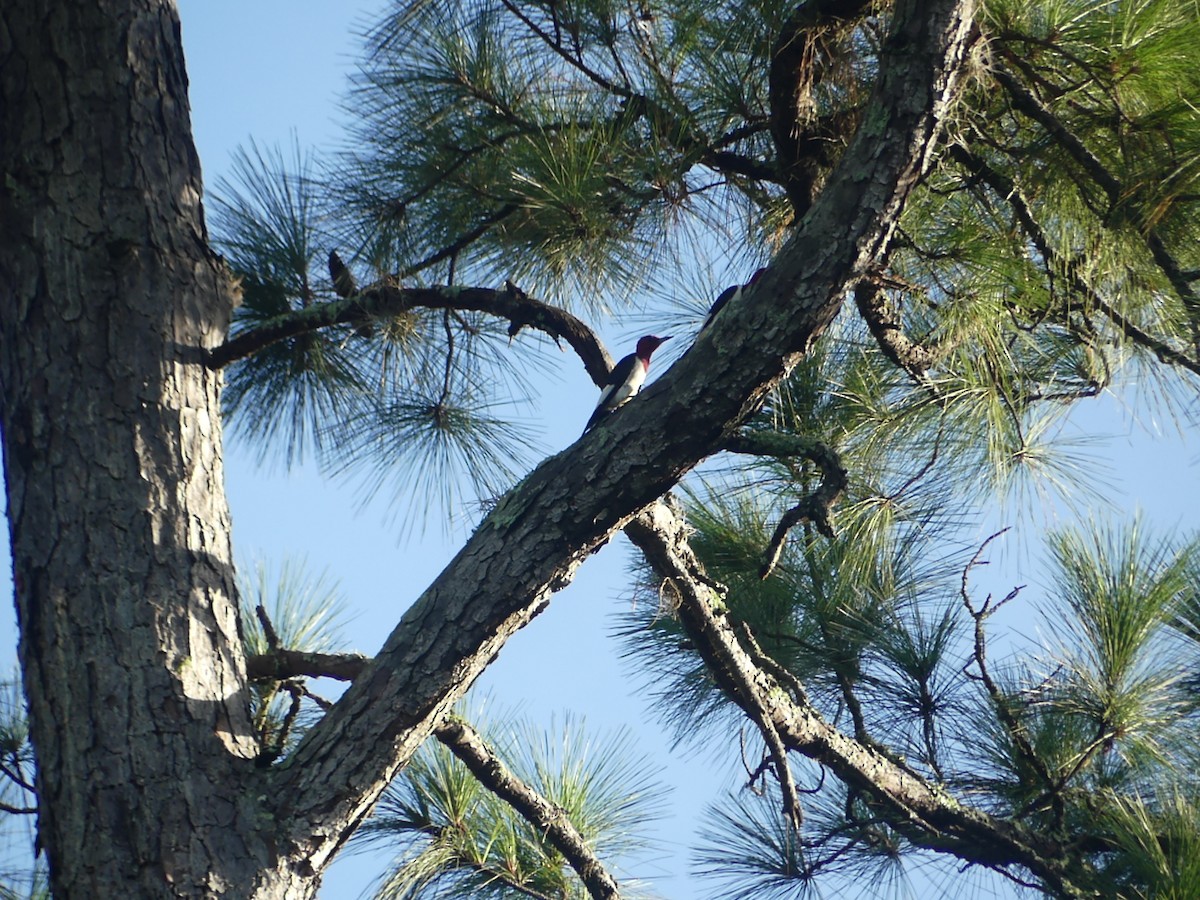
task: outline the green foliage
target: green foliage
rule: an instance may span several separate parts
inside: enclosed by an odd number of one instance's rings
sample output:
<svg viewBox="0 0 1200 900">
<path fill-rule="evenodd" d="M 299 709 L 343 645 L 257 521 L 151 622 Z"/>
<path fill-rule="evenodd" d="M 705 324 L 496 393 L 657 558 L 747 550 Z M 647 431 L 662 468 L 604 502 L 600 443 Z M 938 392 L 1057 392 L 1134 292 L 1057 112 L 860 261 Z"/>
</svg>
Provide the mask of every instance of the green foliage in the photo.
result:
<svg viewBox="0 0 1200 900">
<path fill-rule="evenodd" d="M 313 275 L 313 266 L 325 260 L 320 248 L 318 190 L 310 161 L 295 147 L 290 161 L 279 150 L 263 152 L 254 144 L 235 155 L 232 180 L 219 180 L 212 203 L 215 240 L 243 291 L 231 332 L 235 336 L 287 313 L 333 298 L 328 278 Z M 281 452 L 288 462 L 302 460 L 306 451 L 324 448 L 325 423 L 350 415 L 353 395 L 364 387 L 363 376 L 342 332 L 310 332 L 275 343 L 233 366 L 224 395 L 225 411 L 235 433 L 258 445 L 262 455 Z"/>
<path fill-rule="evenodd" d="M 423 500 L 422 510 L 453 510 L 463 506 L 462 481 L 479 500 L 495 497 L 515 481 L 532 445 L 528 431 L 511 414 L 522 398 L 516 378 L 495 378 L 496 373 L 519 374 L 518 366 L 497 352 L 504 330 L 473 315 L 414 310 L 383 322 L 306 332 L 272 343 L 232 365 L 223 401 L 235 434 L 257 445 L 262 459 L 278 453 L 290 465 L 314 450 L 322 467 L 331 472 L 359 476 L 365 500 L 387 485 L 400 497 L 410 490 Z M 236 315 L 231 335 L 238 336 L 295 311 L 338 299 L 324 264 L 335 243 L 333 214 L 317 209 L 316 194 L 324 190 L 299 152 L 287 163 L 279 152 L 263 154 L 253 145 L 234 159 L 234 180 L 219 182 L 214 219 L 219 244 L 241 286 L 243 302 Z M 385 229 L 375 228 L 368 238 L 349 232 L 364 242 L 358 258 L 372 266 L 373 282 L 394 282 L 395 260 L 386 253 Z M 426 515 L 405 508 L 406 529 L 423 525 Z"/>
<path fill-rule="evenodd" d="M 437 248 L 463 244 L 460 261 L 502 277 L 513 277 L 551 299 L 594 311 L 629 294 L 659 265 L 672 258 L 683 227 L 728 216 L 727 187 L 750 192 L 757 202 L 772 195 L 760 185 L 728 185 L 696 168 L 706 155 L 721 150 L 758 156 L 768 152 L 765 64 L 772 33 L 788 7 L 784 4 L 715 9 L 709 4 L 640 4 L 629 7 L 585 0 L 566 4 L 425 3 L 386 20 L 369 35 L 369 56 L 359 78 L 353 106 L 361 116 L 359 163 L 371 172 L 370 180 L 354 179 L 350 197 L 367 216 L 385 218 L 386 211 L 402 203 L 414 247 Z M 743 235 L 761 213 L 758 202 L 741 205 Z M 417 270 L 428 263 L 415 257 L 408 267 Z M 713 103 L 714 94 L 732 104 Z"/>
<path fill-rule="evenodd" d="M 1136 796 L 1114 798 L 1103 813 L 1105 824 L 1111 830 L 1115 850 L 1104 869 L 1104 873 L 1121 897 L 1163 900 L 1184 900 L 1200 893 L 1200 810 L 1198 806 L 1195 784 L 1185 789 L 1166 787 L 1160 794 L 1148 800 Z"/>
<path fill-rule="evenodd" d="M 1059 570 L 1057 592 L 1071 611 L 1064 621 L 1078 650 L 1068 654 L 1063 695 L 1054 702 L 1064 714 L 1082 716 L 1094 729 L 1097 738 L 1134 753 L 1154 751 L 1154 735 L 1180 719 L 1182 698 L 1180 691 L 1183 657 L 1163 646 L 1170 621 L 1191 589 L 1190 578 L 1200 564 L 1200 545 L 1194 543 L 1177 550 L 1168 539 L 1149 540 L 1143 536 L 1137 521 L 1121 534 L 1058 534 L 1050 544 Z"/>
<path fill-rule="evenodd" d="M 805 827 L 799 835 L 778 813 L 781 802 L 778 790 L 771 788 L 758 795 L 745 791 L 732 795 L 710 809 L 693 860 L 693 869 L 710 887 L 707 897 L 747 900 L 754 898 L 815 898 L 829 896 L 830 887 L 850 896 L 867 884 L 873 896 L 902 895 L 907 886 L 900 852 L 912 850 L 895 832 L 876 822 L 863 829 L 862 822 L 872 818 L 863 803 L 849 799 L 844 790 L 834 787 L 805 800 Z M 956 889 L 961 897 L 967 893 L 966 879 L 959 879 Z M 855 834 L 866 830 L 870 839 L 856 845 Z"/>
<path fill-rule="evenodd" d="M 337 584 L 325 573 L 314 576 L 307 572 L 303 563 L 288 560 L 273 568 L 260 561 L 254 567 L 252 576 L 239 568 L 238 581 L 243 645 L 248 656 L 261 655 L 277 649 L 314 653 L 335 653 L 345 649 L 340 630 L 347 616 L 347 603 Z M 254 682 L 251 687 L 252 719 L 266 754 L 274 758 L 293 747 L 306 728 L 320 717 L 322 701 L 309 691 L 304 678 L 285 681 L 271 680 Z M 269 636 L 258 611 L 265 615 L 273 634 Z"/>
<path fill-rule="evenodd" d="M 587 893 L 547 837 L 475 780 L 464 765 L 442 744 L 430 741 L 386 791 L 375 812 L 359 832 L 356 840 L 398 848 L 397 863 L 378 885 L 376 898 L 412 898 L 452 896 L 511 897 L 584 897 Z M 479 729 L 506 765 L 520 778 L 563 812 L 595 853 L 604 860 L 637 857 L 651 848 L 642 829 L 657 816 L 661 791 L 645 774 L 649 767 L 634 754 L 630 735 L 622 732 L 601 740 L 588 738 L 581 724 L 568 719 L 558 730 L 540 731 L 508 720 Z"/>
<path fill-rule="evenodd" d="M 348 604 L 336 582 L 326 573 L 313 576 L 306 571 L 303 562 L 285 561 L 273 569 L 261 561 L 253 566 L 253 577 L 239 570 L 239 594 L 241 602 L 243 642 L 248 654 L 262 654 L 268 651 L 268 640 L 261 622 L 255 611 L 259 606 L 264 609 L 281 647 L 306 652 L 336 652 L 344 648 L 340 631 L 348 611 Z"/>
<path fill-rule="evenodd" d="M 1193 793 L 1194 690 L 1184 682 L 1195 649 L 1177 639 L 1196 594 L 1197 544 L 1147 536 L 1138 524 L 1109 532 L 1051 534 L 1055 568 L 1046 638 L 1037 670 L 983 657 L 1000 692 L 989 698 L 978 682 L 979 657 L 971 663 L 971 624 L 952 578 L 915 578 L 912 568 L 896 565 L 906 554 L 870 526 L 832 542 L 807 533 L 768 582 L 757 582 L 758 553 L 766 538 L 761 519 L 743 502 L 733 507 L 718 494 L 692 498 L 693 544 L 712 576 L 728 587 L 731 613 L 749 627 L 761 648 L 803 682 L 813 703 L 835 722 L 848 710 L 847 728 L 875 746 L 889 747 L 940 783 L 966 790 L 986 808 L 1011 811 L 1029 824 L 1106 849 L 1095 857 L 1101 872 L 1121 871 L 1132 896 L 1188 896 L 1168 876 L 1192 883 L 1187 854 L 1196 839 L 1194 809 L 1170 791 Z M 795 835 L 778 813 L 779 803 L 740 794 L 712 812 L 695 865 L 696 874 L 713 880 L 715 896 L 799 895 L 864 874 L 881 863 L 890 878 L 913 848 L 886 829 L 869 808 L 849 820 L 845 785 L 821 779 L 814 797 L 807 797 L 804 834 Z M 634 612 L 622 631 L 639 668 L 658 689 L 658 709 L 680 738 L 726 730 L 739 717 L 730 700 L 717 691 L 666 609 Z M 1163 843 L 1158 854 L 1143 860 L 1136 847 L 1155 836 Z M 881 541 L 877 553 L 865 552 L 871 539 Z M 914 557 L 929 543 L 923 537 L 915 542 Z"/>
<path fill-rule="evenodd" d="M 34 788 L 35 763 L 19 674 L 15 670 L 11 679 L 0 680 L 0 900 L 50 900 L 45 860 L 34 857 L 31 865 L 30 852 L 35 843 L 37 798 Z"/>
<path fill-rule="evenodd" d="M 769 579 L 759 577 L 774 523 L 828 477 L 805 453 L 717 459 L 684 491 L 693 544 L 734 619 L 830 722 L 943 790 L 1079 848 L 1080 881 L 1119 884 L 1123 896 L 1188 896 L 1195 831 L 1194 751 L 1188 749 L 1200 698 L 1197 544 L 1171 536 L 1148 538 L 1141 523 L 1048 535 L 1050 584 L 1029 592 L 1048 619 L 1038 641 L 1006 635 L 969 582 L 982 521 L 1016 520 L 1026 546 L 1045 518 L 1087 509 L 1089 528 L 1103 518 L 1104 472 L 1072 415 L 1082 401 L 1113 392 L 1154 418 L 1193 406 L 1200 367 L 1200 53 L 1200 16 L 1194 0 L 988 0 L 962 89 L 896 231 L 885 264 L 860 285 L 858 316 L 849 307 L 746 426 L 834 451 L 850 480 L 832 512 L 833 539 L 806 522 L 793 530 Z M 772 257 L 802 214 L 786 142 L 808 140 L 807 171 L 818 186 L 851 138 L 878 65 L 888 11 L 790 33 L 808 7 L 774 1 L 611 4 L 606 0 L 400 3 L 371 33 L 352 97 L 354 149 L 328 167 L 326 209 L 316 209 L 306 162 L 242 154 L 238 187 L 218 206 L 217 229 L 247 297 L 238 330 L 331 298 L 331 284 L 309 271 L 336 242 L 365 284 L 421 281 L 497 285 L 510 278 L 540 297 L 593 317 L 645 303 L 647 321 L 694 324 L 725 275 Z M 503 386 L 521 379 L 500 326 L 467 313 L 416 309 L 365 333 L 348 327 L 282 341 L 237 366 L 230 376 L 230 411 L 253 440 L 315 450 L 328 469 L 361 478 L 365 491 L 437 497 L 445 510 L 497 495 L 518 478 L 531 443 L 513 415 L 526 396 Z M 429 749 L 389 795 L 371 833 L 407 835 L 406 849 L 382 896 L 526 892 L 564 896 L 580 891 L 552 853 L 441 749 Z M 924 852 L 859 789 L 819 780 L 803 835 L 791 833 L 774 802 L 739 795 L 715 813 L 696 867 L 727 896 L 815 892 L 822 875 L 901 882 L 904 861 Z M 638 570 L 638 606 L 619 631 L 663 719 L 680 739 L 730 737 L 745 722 L 675 618 L 673 588 Z M 804 48 L 792 71 L 776 71 L 797 121 L 773 122 L 771 69 L 777 53 Z M 532 762 L 525 773 L 550 793 L 566 790 Z"/>
</svg>

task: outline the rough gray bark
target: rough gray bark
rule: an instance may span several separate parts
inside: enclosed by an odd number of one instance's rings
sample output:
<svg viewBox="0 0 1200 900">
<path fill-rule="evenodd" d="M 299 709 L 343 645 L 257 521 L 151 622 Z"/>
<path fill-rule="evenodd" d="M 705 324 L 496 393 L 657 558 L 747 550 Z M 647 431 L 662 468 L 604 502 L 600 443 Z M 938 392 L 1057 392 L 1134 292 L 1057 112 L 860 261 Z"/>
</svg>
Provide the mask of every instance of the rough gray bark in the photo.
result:
<svg viewBox="0 0 1200 900">
<path fill-rule="evenodd" d="M 254 774 L 243 661 L 238 634 L 221 455 L 218 377 L 202 366 L 199 349 L 221 341 L 232 309 L 221 267 L 208 250 L 200 205 L 200 175 L 188 125 L 187 86 L 174 8 L 161 2 L 40 3 L 18 0 L 0 8 L 0 300 L 2 419 L 22 664 L 38 766 L 39 826 L 57 898 L 206 896 L 268 865 L 267 847 L 255 839 L 253 795 L 236 789 Z"/>
<path fill-rule="evenodd" d="M 511 635 L 540 611 L 553 591 L 568 583 L 579 563 L 708 454 L 751 413 L 835 315 L 847 291 L 880 262 L 907 193 L 919 173 L 966 46 L 972 4 L 947 0 L 937 3 L 908 3 L 898 8 L 876 96 L 857 139 L 793 239 L 743 301 L 700 338 L 703 351 L 690 353 L 625 408 L 565 451 L 547 460 L 505 497 L 438 579 L 424 592 L 352 687 L 276 772 L 295 840 L 308 846 L 319 866 L 367 811 L 374 795 L 410 756 Z M 341 796 L 329 793 L 330 783 L 343 786 Z"/>
<path fill-rule="evenodd" d="M 583 559 L 723 442 L 824 329 L 853 285 L 877 265 L 931 140 L 965 46 L 970 0 L 901 3 L 885 52 L 879 88 L 856 140 L 772 270 L 702 338 L 705 354 L 690 354 L 631 406 L 540 467 L 508 495 L 412 609 L 343 698 L 280 767 L 256 768 L 247 714 L 244 663 L 236 632 L 215 376 L 203 363 L 226 327 L 230 304 L 224 274 L 206 249 L 198 172 L 186 113 L 186 85 L 173 6 L 152 0 L 45 3 L 9 0 L 0 11 L 0 167 L 0 294 L 2 419 L 24 672 L 39 766 L 41 824 L 56 897 L 303 897 L 315 890 L 320 873 L 393 777 L 510 636 L 540 611 Z"/>
</svg>

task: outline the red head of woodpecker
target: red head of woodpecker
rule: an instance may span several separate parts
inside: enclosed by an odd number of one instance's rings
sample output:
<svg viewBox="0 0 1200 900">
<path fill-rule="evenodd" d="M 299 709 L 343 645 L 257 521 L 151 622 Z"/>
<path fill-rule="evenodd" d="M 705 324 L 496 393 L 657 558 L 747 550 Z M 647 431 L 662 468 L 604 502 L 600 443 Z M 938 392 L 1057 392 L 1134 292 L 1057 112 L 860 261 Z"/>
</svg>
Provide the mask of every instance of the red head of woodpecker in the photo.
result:
<svg viewBox="0 0 1200 900">
<path fill-rule="evenodd" d="M 701 333 L 711 325 L 720 311 L 730 302 L 740 299 L 744 291 L 754 284 L 767 269 L 760 268 L 754 272 L 747 284 L 730 286 L 719 295 L 711 307 L 700 329 Z"/>
<path fill-rule="evenodd" d="M 646 378 L 652 353 L 670 337 L 658 337 L 650 335 L 639 339 L 635 352 L 624 357 L 614 366 L 602 390 L 599 401 L 592 415 L 585 426 L 585 432 L 607 415 L 625 403 L 639 392 Z"/>
</svg>

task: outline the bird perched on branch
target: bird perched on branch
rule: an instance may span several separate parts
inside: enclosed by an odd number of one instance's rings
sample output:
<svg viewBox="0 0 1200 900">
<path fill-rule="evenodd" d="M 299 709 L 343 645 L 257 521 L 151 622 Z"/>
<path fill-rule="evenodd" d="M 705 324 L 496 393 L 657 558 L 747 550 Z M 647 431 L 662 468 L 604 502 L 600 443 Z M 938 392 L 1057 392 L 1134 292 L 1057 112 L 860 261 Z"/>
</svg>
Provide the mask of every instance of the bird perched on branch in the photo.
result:
<svg viewBox="0 0 1200 900">
<path fill-rule="evenodd" d="M 739 285 L 734 285 L 727 288 L 717 297 L 710 309 L 700 329 L 700 334 L 709 327 L 723 308 L 730 302 L 740 299 L 745 290 L 757 282 L 766 269 L 760 268 L 754 272 L 747 284 Z"/>
<path fill-rule="evenodd" d="M 635 352 L 623 357 L 613 368 L 604 386 L 598 403 L 584 430 L 588 431 L 599 421 L 625 403 L 639 392 L 647 376 L 651 356 L 656 349 L 670 338 L 648 335 L 639 339 Z"/>
</svg>

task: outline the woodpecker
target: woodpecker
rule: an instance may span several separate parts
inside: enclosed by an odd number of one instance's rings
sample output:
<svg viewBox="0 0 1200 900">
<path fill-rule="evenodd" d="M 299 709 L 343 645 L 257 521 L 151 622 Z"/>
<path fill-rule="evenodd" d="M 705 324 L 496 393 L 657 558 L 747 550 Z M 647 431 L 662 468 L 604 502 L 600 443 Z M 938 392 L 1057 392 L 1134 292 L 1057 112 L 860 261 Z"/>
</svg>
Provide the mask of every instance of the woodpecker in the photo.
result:
<svg viewBox="0 0 1200 900">
<path fill-rule="evenodd" d="M 741 285 L 736 285 L 726 288 L 716 299 L 710 309 L 700 329 L 700 333 L 704 332 L 713 322 L 719 313 L 729 302 L 740 299 L 745 290 L 754 284 L 766 270 L 765 268 L 758 268 L 751 277 L 748 283 Z"/>
<path fill-rule="evenodd" d="M 614 366 L 604 386 L 598 403 L 584 430 L 586 432 L 607 415 L 621 406 L 638 393 L 646 378 L 652 353 L 669 338 L 649 335 L 639 339 L 635 352 L 624 357 Z"/>
</svg>

